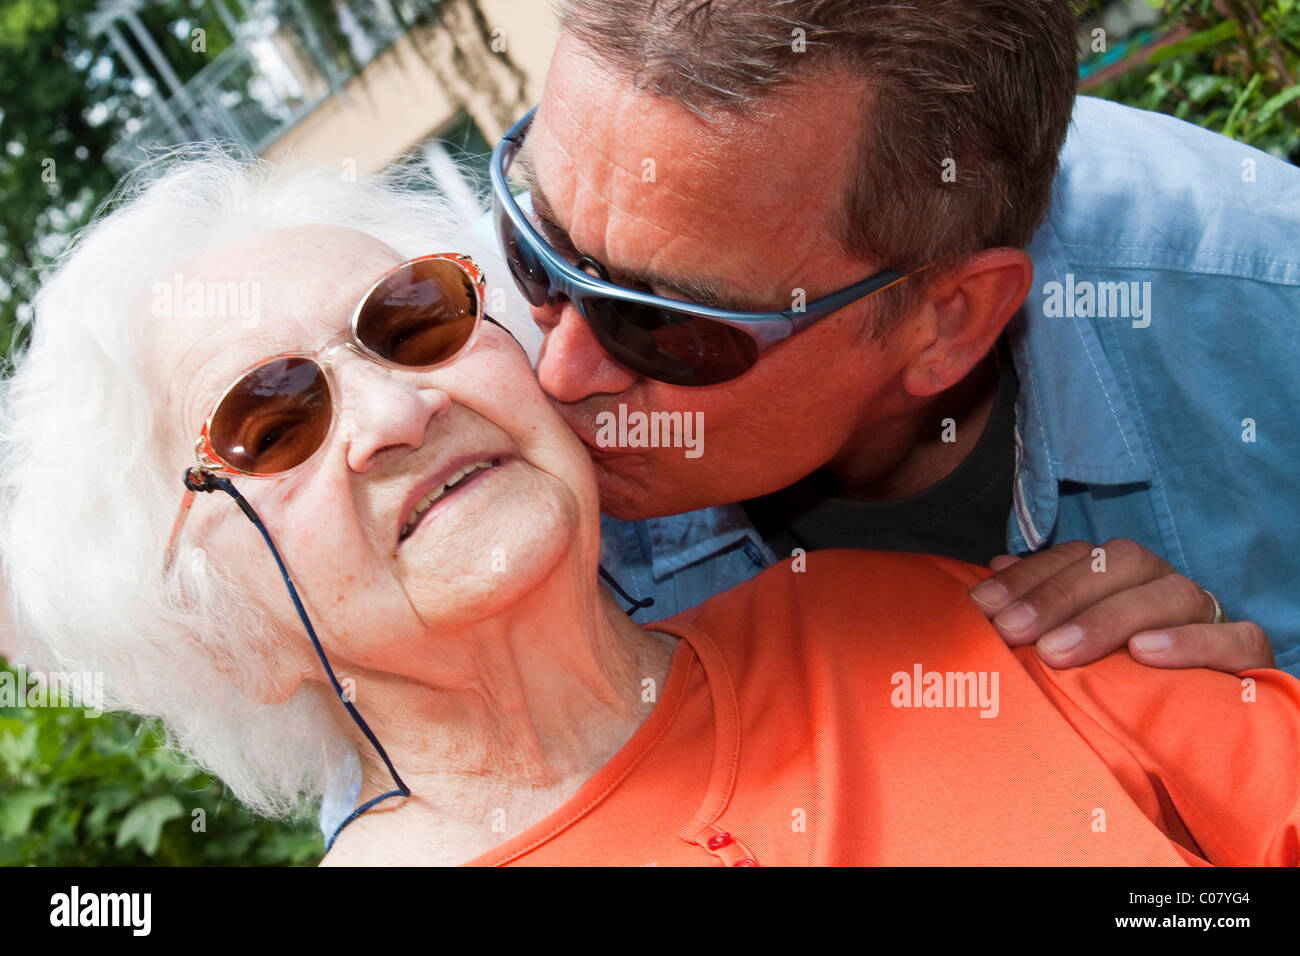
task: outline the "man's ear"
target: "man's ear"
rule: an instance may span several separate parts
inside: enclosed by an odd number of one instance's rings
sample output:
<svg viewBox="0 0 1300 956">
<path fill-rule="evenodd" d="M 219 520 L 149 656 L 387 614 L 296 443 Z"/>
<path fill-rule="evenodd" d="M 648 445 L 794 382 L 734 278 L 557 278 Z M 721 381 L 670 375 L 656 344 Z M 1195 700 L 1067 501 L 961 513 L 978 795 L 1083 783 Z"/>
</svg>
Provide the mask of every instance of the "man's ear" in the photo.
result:
<svg viewBox="0 0 1300 956">
<path fill-rule="evenodd" d="M 912 357 L 904 371 L 903 384 L 909 394 L 922 398 L 943 392 L 959 382 L 990 350 L 1029 292 L 1033 277 L 1032 258 L 1023 251 L 1011 248 L 996 248 L 981 251 L 946 271 L 932 283 L 922 304 L 913 310 L 909 323 L 913 330 L 911 346 Z"/>
</svg>

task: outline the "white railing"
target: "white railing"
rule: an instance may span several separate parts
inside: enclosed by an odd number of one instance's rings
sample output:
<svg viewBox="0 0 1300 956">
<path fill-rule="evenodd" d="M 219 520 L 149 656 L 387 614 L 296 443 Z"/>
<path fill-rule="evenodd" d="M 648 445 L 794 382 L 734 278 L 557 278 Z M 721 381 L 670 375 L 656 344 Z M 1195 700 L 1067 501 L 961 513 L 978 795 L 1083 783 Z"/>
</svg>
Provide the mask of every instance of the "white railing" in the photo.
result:
<svg viewBox="0 0 1300 956">
<path fill-rule="evenodd" d="M 238 141 L 262 153 L 290 128 L 336 92 L 354 74 L 329 60 L 313 27 L 298 39 L 275 17 L 265 17 L 256 26 L 247 23 L 233 43 L 158 106 L 129 126 L 125 135 L 108 149 L 105 157 L 114 168 L 124 171 L 143 161 L 149 152 L 186 142 L 219 139 Z M 376 2 L 381 14 L 364 27 L 355 17 L 341 18 L 339 26 L 350 48 L 352 66 L 359 70 L 401 36 L 405 29 L 392 16 L 383 0 Z"/>
</svg>

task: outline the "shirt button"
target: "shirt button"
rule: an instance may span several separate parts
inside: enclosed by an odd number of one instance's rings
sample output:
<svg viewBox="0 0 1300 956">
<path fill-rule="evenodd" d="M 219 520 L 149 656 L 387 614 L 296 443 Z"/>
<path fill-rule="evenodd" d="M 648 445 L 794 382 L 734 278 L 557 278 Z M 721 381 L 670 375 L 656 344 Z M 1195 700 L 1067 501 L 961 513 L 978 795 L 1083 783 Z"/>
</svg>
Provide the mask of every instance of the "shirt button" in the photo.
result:
<svg viewBox="0 0 1300 956">
<path fill-rule="evenodd" d="M 749 858 L 745 858 L 738 861 L 733 864 L 733 867 L 754 867 L 758 866 L 757 861 Z"/>
<path fill-rule="evenodd" d="M 718 850 L 732 843 L 732 838 L 730 834 L 725 832 L 711 837 L 707 845 L 710 850 Z"/>
</svg>

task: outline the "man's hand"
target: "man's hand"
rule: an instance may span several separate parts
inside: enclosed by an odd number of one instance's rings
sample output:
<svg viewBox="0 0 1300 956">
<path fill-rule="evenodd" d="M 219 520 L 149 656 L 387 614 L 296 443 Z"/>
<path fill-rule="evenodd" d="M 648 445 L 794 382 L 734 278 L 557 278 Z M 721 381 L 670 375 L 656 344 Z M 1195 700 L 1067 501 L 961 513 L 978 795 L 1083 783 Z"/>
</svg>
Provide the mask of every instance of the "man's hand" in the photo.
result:
<svg viewBox="0 0 1300 956">
<path fill-rule="evenodd" d="M 1200 666 L 1233 673 L 1252 668 L 1275 666 L 1272 651 L 1263 629 L 1250 622 L 1211 623 L 1215 616 L 1215 602 L 1203 589 L 1148 550 L 1129 539 L 1113 539 L 1098 548 L 1084 541 L 1067 542 L 1021 559 L 1003 554 L 989 564 L 996 573 L 970 592 L 1011 647 L 1035 642 L 1040 659 L 1058 669 L 1090 663 L 1126 644 L 1133 659 L 1150 666 L 1177 668 Z"/>
</svg>

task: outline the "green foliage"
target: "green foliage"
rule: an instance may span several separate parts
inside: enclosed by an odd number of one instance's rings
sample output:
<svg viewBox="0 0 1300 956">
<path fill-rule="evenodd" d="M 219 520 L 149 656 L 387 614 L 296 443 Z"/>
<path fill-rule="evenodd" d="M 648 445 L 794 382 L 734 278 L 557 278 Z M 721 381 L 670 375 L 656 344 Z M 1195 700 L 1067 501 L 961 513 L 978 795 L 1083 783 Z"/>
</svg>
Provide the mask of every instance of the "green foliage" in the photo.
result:
<svg viewBox="0 0 1300 956">
<path fill-rule="evenodd" d="M 117 178 L 104 161 L 105 152 L 119 138 L 129 118 L 145 114 L 151 107 L 132 90 L 131 80 L 109 55 L 106 36 L 92 36 L 88 19 L 99 0 L 0 0 L 0 356 L 7 355 L 15 322 L 35 288 L 40 268 L 91 215 Z M 232 40 L 204 0 L 169 0 L 143 5 L 139 14 L 171 67 L 182 80 L 188 79 Z M 206 52 L 195 52 L 189 34 L 195 26 L 206 30 Z"/>
<path fill-rule="evenodd" d="M 155 723 L 132 715 L 111 713 L 89 718 L 80 708 L 0 707 L 0 865 L 314 865 L 323 854 L 323 839 L 313 820 L 305 818 L 289 825 L 250 815 L 226 794 L 220 782 L 187 764 L 162 745 L 162 733 Z M 0 670 L 14 672 L 0 658 Z"/>
<path fill-rule="evenodd" d="M 19 305 L 31 291 L 41 236 L 67 228 L 78 216 L 78 207 L 105 193 L 114 180 L 98 159 L 110 143 L 116 127 L 110 116 L 94 124 L 87 119 L 92 103 L 110 93 L 111 83 L 96 83 L 89 75 L 89 68 L 103 44 L 90 38 L 84 24 L 94 0 L 0 0 L 0 289 L 0 345 L 7 348 L 9 333 Z"/>
<path fill-rule="evenodd" d="M 1145 63 L 1136 63 L 1129 71 L 1086 92 L 1142 108 L 1174 115 L 1297 163 L 1300 156 L 1300 0 L 1165 0 L 1151 4 L 1163 11 L 1157 34 L 1186 29 L 1187 35 L 1156 50 Z"/>
</svg>

